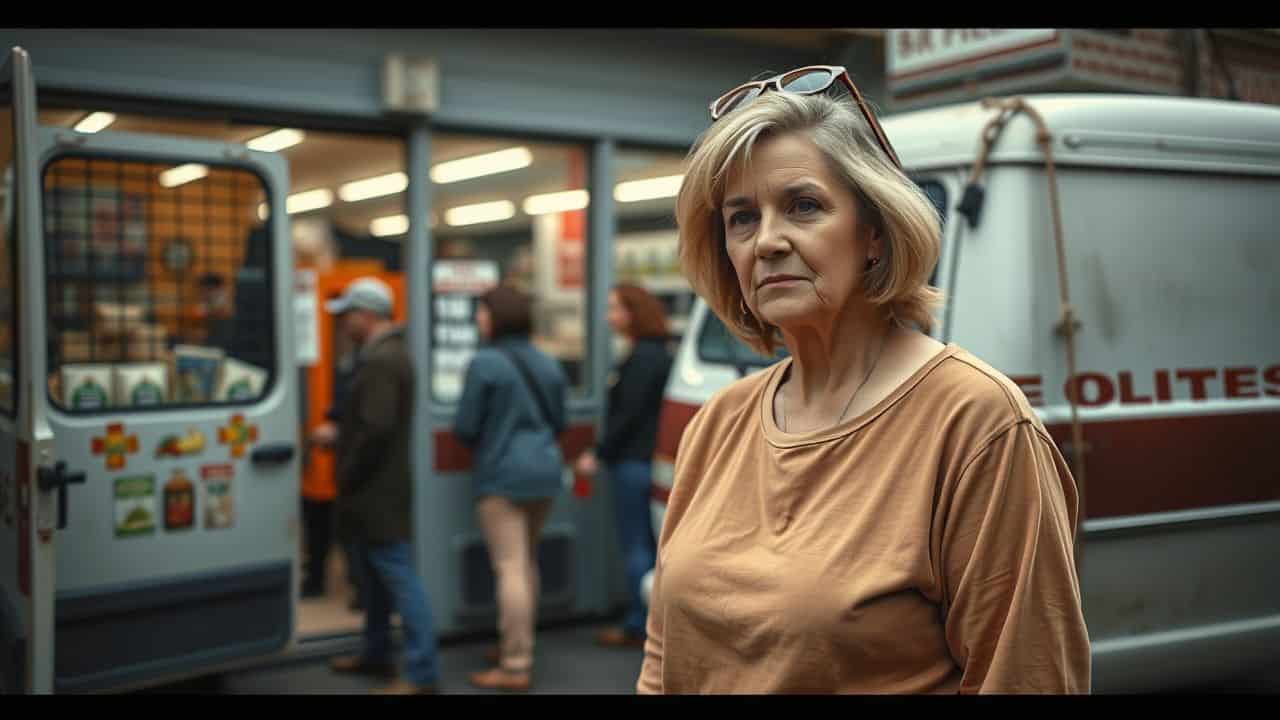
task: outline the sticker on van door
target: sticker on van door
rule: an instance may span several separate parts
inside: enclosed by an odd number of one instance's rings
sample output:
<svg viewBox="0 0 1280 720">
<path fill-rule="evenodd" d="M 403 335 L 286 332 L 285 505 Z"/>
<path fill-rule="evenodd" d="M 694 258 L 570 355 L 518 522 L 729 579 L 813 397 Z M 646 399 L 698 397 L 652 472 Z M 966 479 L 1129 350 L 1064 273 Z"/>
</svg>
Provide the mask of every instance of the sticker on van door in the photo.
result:
<svg viewBox="0 0 1280 720">
<path fill-rule="evenodd" d="M 195 522 L 195 486 L 186 476 L 182 469 L 175 469 L 171 478 L 164 486 L 164 522 L 165 530 L 170 532 L 191 529 Z"/>
<path fill-rule="evenodd" d="M 203 487 L 204 529 L 224 529 L 232 527 L 234 523 L 234 490 L 233 486 L 234 466 L 229 464 L 203 466 L 200 470 Z"/>
<path fill-rule="evenodd" d="M 138 452 L 139 444 L 137 435 L 125 435 L 124 423 L 115 423 L 107 426 L 105 437 L 92 437 L 91 452 L 95 455 L 106 455 L 106 470 L 119 470 L 125 468 L 127 461 L 127 456 Z"/>
<path fill-rule="evenodd" d="M 256 442 L 258 435 L 258 430 L 256 426 L 247 424 L 243 416 L 239 414 L 232 417 L 228 426 L 218 429 L 218 437 L 219 443 L 230 446 L 232 458 L 238 458 L 243 457 L 246 447 Z"/>
<path fill-rule="evenodd" d="M 119 478 L 114 481 L 114 489 L 115 537 L 126 537 L 152 534 L 156 527 L 156 504 L 154 475 L 139 475 Z"/>
</svg>

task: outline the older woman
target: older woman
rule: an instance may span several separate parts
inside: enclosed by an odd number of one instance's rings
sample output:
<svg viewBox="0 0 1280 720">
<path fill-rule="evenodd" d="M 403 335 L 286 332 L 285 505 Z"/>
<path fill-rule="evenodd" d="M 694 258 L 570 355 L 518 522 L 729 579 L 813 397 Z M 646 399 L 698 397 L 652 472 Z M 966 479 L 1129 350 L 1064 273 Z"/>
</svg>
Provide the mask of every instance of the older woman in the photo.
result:
<svg viewBox="0 0 1280 720">
<path fill-rule="evenodd" d="M 737 88 L 712 105 L 714 123 L 690 152 L 677 206 L 683 268 L 701 296 L 739 338 L 768 355 L 783 342 L 791 356 L 718 392 L 690 422 L 681 441 L 658 557 L 639 692 L 744 693 L 1088 692 L 1091 657 L 1071 545 L 1078 514 L 1076 487 L 1062 456 L 1016 385 L 971 353 L 928 337 L 940 293 L 926 284 L 939 252 L 939 220 L 928 200 L 902 172 L 890 145 L 842 68 L 808 68 Z M 852 92 L 852 102 L 824 94 L 838 79 Z"/>
</svg>

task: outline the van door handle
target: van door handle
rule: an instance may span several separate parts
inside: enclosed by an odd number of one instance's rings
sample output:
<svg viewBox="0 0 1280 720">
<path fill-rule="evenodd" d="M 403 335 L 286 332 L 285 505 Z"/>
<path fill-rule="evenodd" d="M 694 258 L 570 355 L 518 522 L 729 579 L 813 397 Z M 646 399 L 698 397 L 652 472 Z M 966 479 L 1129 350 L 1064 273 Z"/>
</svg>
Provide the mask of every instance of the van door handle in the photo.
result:
<svg viewBox="0 0 1280 720">
<path fill-rule="evenodd" d="M 38 466 L 37 471 L 37 486 L 42 491 L 57 490 L 59 511 L 57 529 L 65 529 L 67 525 L 68 509 L 67 486 L 71 484 L 85 484 L 87 475 L 83 472 L 68 473 L 66 462 L 58 461 L 53 468 L 46 466 Z"/>
<path fill-rule="evenodd" d="M 282 464 L 291 460 L 295 453 L 295 449 L 293 445 L 287 444 L 275 444 L 257 448 L 251 452 L 251 462 L 256 465 L 267 464 Z"/>
</svg>

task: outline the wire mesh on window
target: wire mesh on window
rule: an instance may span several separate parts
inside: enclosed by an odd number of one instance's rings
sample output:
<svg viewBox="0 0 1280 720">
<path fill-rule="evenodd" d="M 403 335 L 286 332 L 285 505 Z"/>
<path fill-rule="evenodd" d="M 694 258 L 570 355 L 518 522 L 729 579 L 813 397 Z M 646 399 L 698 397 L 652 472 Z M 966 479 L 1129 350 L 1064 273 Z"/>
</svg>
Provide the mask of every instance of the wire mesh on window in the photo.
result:
<svg viewBox="0 0 1280 720">
<path fill-rule="evenodd" d="M 265 220 L 265 191 L 258 177 L 245 169 L 140 162 L 108 158 L 69 156 L 54 160 L 44 174 L 44 224 L 47 280 L 49 387 L 52 398 L 66 409 L 89 411 L 108 408 L 185 405 L 252 401 L 265 393 L 275 363 L 269 265 L 270 235 Z"/>
</svg>

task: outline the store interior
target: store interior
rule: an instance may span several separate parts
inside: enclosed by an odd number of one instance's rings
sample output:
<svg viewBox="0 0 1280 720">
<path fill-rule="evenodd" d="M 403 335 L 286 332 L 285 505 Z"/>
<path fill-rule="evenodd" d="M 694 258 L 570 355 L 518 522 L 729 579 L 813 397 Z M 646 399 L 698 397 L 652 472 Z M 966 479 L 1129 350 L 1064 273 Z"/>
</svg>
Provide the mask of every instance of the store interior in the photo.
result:
<svg viewBox="0 0 1280 720">
<path fill-rule="evenodd" d="M 484 260 L 494 264 L 502 281 L 522 285 L 535 294 L 535 343 L 563 362 L 574 392 L 585 393 L 588 379 L 585 234 L 590 145 L 545 139 L 440 131 L 432 133 L 430 219 L 436 260 Z M 117 282 L 105 301 L 100 288 L 50 287 L 51 307 L 63 303 L 68 317 L 89 308 L 117 328 L 129 325 L 120 356 L 131 361 L 140 341 L 145 359 L 154 359 L 175 344 L 208 340 L 213 317 L 241 318 L 249 301 L 236 281 L 252 263 L 253 253 L 241 246 L 271 211 L 260 188 L 224 168 L 155 164 L 116 171 L 117 179 L 95 177 L 93 168 L 70 167 L 54 181 L 46 174 L 46 193 L 63 186 L 104 185 L 121 193 L 108 208 L 120 220 L 131 207 L 144 214 L 167 202 L 177 207 L 168 225 L 148 217 L 138 241 L 148 244 L 140 258 L 147 278 L 166 272 L 166 278 L 126 287 Z M 53 108 L 40 110 L 38 124 L 85 133 L 122 132 L 244 143 L 255 149 L 281 153 L 288 162 L 289 184 L 287 202 L 295 264 L 322 279 L 368 272 L 402 280 L 404 240 L 408 231 L 406 145 L 402 137 L 181 117 L 101 112 L 88 108 Z M 614 180 L 615 235 L 613 248 L 615 280 L 639 283 L 659 295 L 670 311 L 673 341 L 681 334 L 693 294 L 675 266 L 674 196 L 680 181 L 683 152 L 620 147 L 615 154 Z M 341 549 L 335 542 L 328 553 L 321 591 L 300 600 L 297 631 L 302 638 L 358 632 L 361 621 Z M 321 336 L 317 356 L 299 361 L 305 432 L 324 417 L 318 406 L 330 396 L 337 368 L 348 348 L 331 326 Z M 331 461 L 305 463 L 303 495 L 322 502 L 332 493 Z M 83 357 L 70 340 L 57 339 L 51 357 Z M 100 329 L 95 325 L 88 358 L 98 362 Z M 137 209 L 130 182 L 150 185 Z M 208 209 L 211 202 L 228 206 L 229 221 Z M 51 392 L 66 398 L 65 388 L 56 387 L 60 373 L 51 375 Z M 121 318 L 134 306 L 143 306 L 145 318 Z M 183 236 L 207 237 L 214 243 L 181 242 Z M 172 306 L 173 319 L 159 317 Z M 303 556 L 309 544 L 300 536 Z"/>
</svg>

